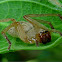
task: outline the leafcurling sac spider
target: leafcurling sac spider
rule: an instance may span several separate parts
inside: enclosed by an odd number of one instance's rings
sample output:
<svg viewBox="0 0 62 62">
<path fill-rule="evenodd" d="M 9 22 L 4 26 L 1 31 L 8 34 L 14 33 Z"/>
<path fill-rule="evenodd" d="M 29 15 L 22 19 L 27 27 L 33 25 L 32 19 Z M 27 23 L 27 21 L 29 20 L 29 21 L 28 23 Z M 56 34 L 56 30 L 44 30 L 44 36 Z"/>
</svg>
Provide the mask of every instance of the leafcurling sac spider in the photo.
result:
<svg viewBox="0 0 62 62">
<path fill-rule="evenodd" d="M 11 36 L 20 38 L 23 42 L 32 44 L 35 43 L 36 44 L 36 46 L 39 46 L 39 43 L 42 43 L 45 44 L 51 41 L 51 32 L 56 32 L 59 33 L 62 36 L 62 33 L 59 30 L 55 30 L 53 26 L 51 23 L 47 21 L 44 21 L 44 20 L 36 20 L 36 19 L 33 19 L 29 17 L 42 17 L 42 16 L 59 16 L 61 20 L 62 19 L 62 16 L 60 14 L 29 14 L 29 15 L 25 15 L 23 17 L 25 20 L 27 20 L 28 22 L 25 22 L 25 21 L 19 21 L 19 22 L 16 22 L 16 20 L 15 19 L 8 18 L 8 19 L 3 19 L 3 20 L 0 20 L 0 22 L 8 22 L 8 21 L 13 21 L 14 22 L 7 27 L 1 32 L 2 34 L 8 42 L 9 43 L 8 51 L 10 48 L 11 47 L 11 43 L 10 40 L 8 38 L 5 33 L 8 32 L 8 34 L 10 34 Z M 46 27 L 44 25 L 40 24 L 40 23 L 46 23 L 49 24 L 52 29 L 51 30 Z M 39 23 L 39 22 L 41 22 Z"/>
</svg>

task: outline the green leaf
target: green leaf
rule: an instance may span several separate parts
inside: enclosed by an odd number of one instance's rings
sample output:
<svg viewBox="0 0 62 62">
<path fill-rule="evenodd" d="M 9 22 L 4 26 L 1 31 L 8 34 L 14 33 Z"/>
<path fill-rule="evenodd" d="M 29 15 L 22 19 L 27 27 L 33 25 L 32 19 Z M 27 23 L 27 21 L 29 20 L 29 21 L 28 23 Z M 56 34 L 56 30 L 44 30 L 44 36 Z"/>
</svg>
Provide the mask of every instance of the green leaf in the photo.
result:
<svg viewBox="0 0 62 62">
<path fill-rule="evenodd" d="M 23 18 L 24 15 L 29 14 L 62 14 L 62 9 L 61 11 L 62 8 L 56 10 L 55 8 L 57 7 L 52 6 L 54 5 L 48 2 L 50 1 L 46 0 L 45 1 L 43 0 L 37 0 L 39 1 L 31 0 L 2 0 L 4 1 L 0 1 L 0 19 L 13 18 L 17 20 L 18 21 L 25 21 Z M 57 46 L 61 41 L 62 43 L 62 37 L 57 33 L 53 33 L 51 34 L 52 38 L 51 42 L 46 44 L 47 45 L 40 44 L 39 48 L 38 46 L 37 48 L 35 44 L 29 44 L 25 43 L 21 40 L 19 38 L 15 38 L 7 34 L 7 35 L 11 42 L 12 43 L 11 48 L 8 52 L 8 47 L 9 45 L 4 37 L 2 36 L 1 31 L 9 25 L 11 24 L 11 20 L 10 22 L 3 22 L 5 23 L 1 22 L 0 25 L 0 53 L 5 53 L 14 51 L 19 50 L 41 50 L 53 47 Z M 62 33 L 62 27 L 61 29 L 62 25 L 62 20 L 61 22 L 59 17 L 40 17 L 42 18 L 38 17 L 38 19 L 47 20 L 45 21 L 50 21 L 53 25 L 55 28 L 56 29 L 61 31 Z M 47 26 L 50 30 L 50 26 L 46 24 L 43 25 Z"/>
</svg>

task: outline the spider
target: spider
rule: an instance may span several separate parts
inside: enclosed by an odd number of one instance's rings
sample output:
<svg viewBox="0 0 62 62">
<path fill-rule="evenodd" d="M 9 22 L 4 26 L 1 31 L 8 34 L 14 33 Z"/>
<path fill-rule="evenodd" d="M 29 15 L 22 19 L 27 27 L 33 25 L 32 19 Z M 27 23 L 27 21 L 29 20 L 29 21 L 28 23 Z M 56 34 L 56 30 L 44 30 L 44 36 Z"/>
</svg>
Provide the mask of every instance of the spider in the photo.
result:
<svg viewBox="0 0 62 62">
<path fill-rule="evenodd" d="M 11 24 L 7 27 L 1 32 L 3 36 L 5 37 L 5 39 L 8 41 L 9 44 L 8 51 L 10 49 L 11 46 L 11 43 L 10 40 L 8 38 L 5 33 L 8 32 L 8 34 L 10 34 L 11 36 L 20 38 L 23 42 L 25 42 L 25 43 L 33 44 L 34 43 L 36 44 L 36 46 L 39 46 L 39 43 L 42 43 L 45 44 L 51 41 L 51 32 L 56 32 L 59 33 L 62 36 L 62 33 L 59 30 L 55 30 L 52 24 L 49 22 L 48 21 L 44 21 L 44 20 L 36 20 L 36 19 L 33 19 L 29 17 L 43 17 L 43 16 L 59 16 L 61 20 L 62 19 L 62 16 L 60 14 L 28 14 L 28 15 L 25 15 L 23 16 L 24 19 L 27 20 L 28 22 L 25 22 L 25 21 L 19 21 L 19 22 L 16 22 L 16 20 L 15 19 L 9 18 L 7 19 L 0 20 L 0 22 L 8 22 L 8 21 L 12 21 L 13 23 Z M 41 24 L 40 23 L 46 23 L 46 24 L 49 24 L 50 25 L 51 29 L 49 29 L 47 27 Z M 41 22 L 39 23 L 39 22 Z"/>
</svg>

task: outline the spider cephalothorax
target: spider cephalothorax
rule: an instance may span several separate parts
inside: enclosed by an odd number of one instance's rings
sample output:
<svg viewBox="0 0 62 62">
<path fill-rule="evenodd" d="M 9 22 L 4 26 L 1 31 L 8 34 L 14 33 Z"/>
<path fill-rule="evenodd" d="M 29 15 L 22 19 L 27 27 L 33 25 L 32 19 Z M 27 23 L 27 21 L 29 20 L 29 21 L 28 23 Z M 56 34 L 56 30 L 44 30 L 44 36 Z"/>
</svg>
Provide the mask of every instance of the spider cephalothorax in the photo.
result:
<svg viewBox="0 0 62 62">
<path fill-rule="evenodd" d="M 51 35 L 49 31 L 41 31 L 40 33 L 36 34 L 36 40 L 40 41 L 38 42 L 44 44 L 45 44 L 51 41 Z"/>
<path fill-rule="evenodd" d="M 39 42 L 45 44 L 51 41 L 51 35 L 49 31 L 44 31 L 46 32 L 40 32 L 39 37 L 40 35 L 40 39 L 41 41 Z"/>
</svg>

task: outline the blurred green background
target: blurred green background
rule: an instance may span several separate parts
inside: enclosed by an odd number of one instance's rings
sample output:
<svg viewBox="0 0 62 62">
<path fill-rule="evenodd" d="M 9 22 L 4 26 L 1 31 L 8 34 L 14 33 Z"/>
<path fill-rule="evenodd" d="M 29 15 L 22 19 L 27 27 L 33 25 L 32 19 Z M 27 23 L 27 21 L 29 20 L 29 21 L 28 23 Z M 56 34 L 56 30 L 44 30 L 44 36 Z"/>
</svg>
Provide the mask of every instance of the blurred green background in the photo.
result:
<svg viewBox="0 0 62 62">
<path fill-rule="evenodd" d="M 7 34 L 7 35 L 11 41 L 12 45 L 10 51 L 7 51 L 8 45 L 7 41 L 5 40 L 1 34 L 1 31 L 6 27 L 12 23 L 11 20 L 10 22 L 0 23 L 0 61 L 4 62 L 13 61 L 19 61 L 32 62 L 47 61 L 62 61 L 62 39 L 59 34 L 55 33 L 52 34 L 52 42 L 46 45 L 47 46 L 40 44 L 42 45 L 38 48 L 36 48 L 35 44 L 32 45 L 24 43 L 23 41 L 17 38 L 13 38 L 13 37 Z M 23 21 L 23 20 L 25 21 L 23 18 L 24 15 L 29 14 L 61 14 L 62 16 L 62 0 L 0 0 L 0 20 L 3 19 L 9 18 L 13 18 L 17 20 L 18 21 Z M 61 31 L 62 33 L 62 27 L 61 29 L 62 25 L 62 20 L 61 22 L 59 17 L 43 17 L 41 18 L 37 18 L 35 19 L 40 19 L 44 20 L 49 21 L 52 23 L 55 28 L 56 29 Z M 50 26 L 46 24 L 43 25 L 47 26 L 50 30 Z M 55 48 L 48 48 L 50 47 L 54 46 L 53 47 Z M 53 46 L 48 46 L 51 45 Z"/>
<path fill-rule="evenodd" d="M 0 61 L 4 62 L 13 61 L 20 61 L 29 62 L 33 62 L 46 61 L 62 61 L 62 47 L 61 49 L 62 46 L 58 47 L 57 45 L 55 48 L 53 48 L 45 50 L 23 50 L 9 53 L 7 53 L 0 55 Z"/>
</svg>

